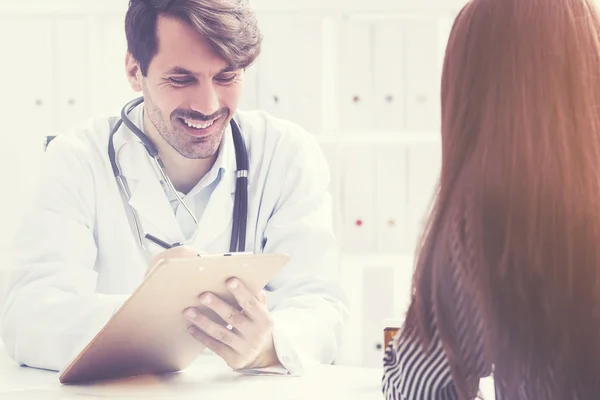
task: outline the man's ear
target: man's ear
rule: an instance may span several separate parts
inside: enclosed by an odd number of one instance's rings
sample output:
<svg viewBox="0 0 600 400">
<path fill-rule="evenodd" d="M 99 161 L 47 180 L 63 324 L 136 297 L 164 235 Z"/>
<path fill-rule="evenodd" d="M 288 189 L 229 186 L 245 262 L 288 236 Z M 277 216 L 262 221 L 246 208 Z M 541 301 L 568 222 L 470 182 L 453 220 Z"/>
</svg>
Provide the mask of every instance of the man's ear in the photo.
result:
<svg viewBox="0 0 600 400">
<path fill-rule="evenodd" d="M 135 92 L 142 92 L 141 71 L 139 65 L 133 57 L 130 52 L 127 52 L 126 57 L 126 67 L 127 77 L 131 87 Z"/>
</svg>

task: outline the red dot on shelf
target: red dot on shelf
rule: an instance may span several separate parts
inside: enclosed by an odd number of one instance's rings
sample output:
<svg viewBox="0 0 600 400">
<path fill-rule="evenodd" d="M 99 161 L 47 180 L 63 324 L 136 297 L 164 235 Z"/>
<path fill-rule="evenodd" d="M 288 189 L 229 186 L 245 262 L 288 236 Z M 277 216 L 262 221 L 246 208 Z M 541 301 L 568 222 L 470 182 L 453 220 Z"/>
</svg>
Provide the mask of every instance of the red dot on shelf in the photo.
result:
<svg viewBox="0 0 600 400">
<path fill-rule="evenodd" d="M 357 225 L 355 226 L 362 226 L 363 223 L 362 220 L 357 220 L 355 224 Z"/>
</svg>

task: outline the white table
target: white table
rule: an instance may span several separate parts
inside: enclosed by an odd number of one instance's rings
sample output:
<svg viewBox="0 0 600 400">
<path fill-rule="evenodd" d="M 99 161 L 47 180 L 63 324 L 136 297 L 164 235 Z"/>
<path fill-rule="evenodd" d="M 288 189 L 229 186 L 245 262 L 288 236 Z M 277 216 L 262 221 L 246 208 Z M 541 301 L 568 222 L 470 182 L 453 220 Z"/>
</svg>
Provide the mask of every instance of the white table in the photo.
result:
<svg viewBox="0 0 600 400">
<path fill-rule="evenodd" d="M 57 372 L 21 367 L 8 357 L 0 343 L 0 399 L 42 399 L 46 400 L 65 399 L 96 399 L 100 398 L 123 399 L 190 399 L 201 400 L 240 399 L 275 400 L 341 399 L 380 400 L 384 397 L 381 392 L 381 382 L 382 370 L 339 366 L 318 366 L 301 377 L 244 375 L 232 372 L 222 360 L 213 354 L 203 354 L 190 368 L 176 374 L 132 378 L 107 382 L 81 385 L 60 385 Z"/>
<path fill-rule="evenodd" d="M 380 400 L 384 398 L 381 392 L 382 369 L 323 365 L 311 370 L 301 377 L 244 375 L 233 372 L 222 360 L 212 353 L 201 355 L 191 367 L 179 373 L 159 376 L 148 376 L 82 385 L 62 385 L 58 380 L 58 372 L 21 367 L 6 355 L 0 341 L 0 399 L 42 399 L 46 400 L 67 399 L 96 399 L 100 398 L 123 399 L 189 399 L 200 400 L 207 399 L 308 400 L 335 399 Z M 491 377 L 480 381 L 480 388 L 486 400 L 494 400 L 493 381 Z"/>
</svg>

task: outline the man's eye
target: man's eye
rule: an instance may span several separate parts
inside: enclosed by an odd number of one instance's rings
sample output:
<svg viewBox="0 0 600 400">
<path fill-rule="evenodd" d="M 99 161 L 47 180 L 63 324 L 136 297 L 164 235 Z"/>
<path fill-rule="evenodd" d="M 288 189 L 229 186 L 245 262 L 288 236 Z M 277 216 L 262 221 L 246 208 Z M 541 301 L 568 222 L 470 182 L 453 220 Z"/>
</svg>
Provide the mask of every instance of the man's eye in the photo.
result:
<svg viewBox="0 0 600 400">
<path fill-rule="evenodd" d="M 215 80 L 220 83 L 224 84 L 233 82 L 233 81 L 236 77 L 236 75 L 230 75 L 232 76 L 228 76 L 216 77 Z"/>
<path fill-rule="evenodd" d="M 173 84 L 177 86 L 183 86 L 192 83 L 193 80 L 189 78 L 169 78 L 169 81 Z"/>
</svg>

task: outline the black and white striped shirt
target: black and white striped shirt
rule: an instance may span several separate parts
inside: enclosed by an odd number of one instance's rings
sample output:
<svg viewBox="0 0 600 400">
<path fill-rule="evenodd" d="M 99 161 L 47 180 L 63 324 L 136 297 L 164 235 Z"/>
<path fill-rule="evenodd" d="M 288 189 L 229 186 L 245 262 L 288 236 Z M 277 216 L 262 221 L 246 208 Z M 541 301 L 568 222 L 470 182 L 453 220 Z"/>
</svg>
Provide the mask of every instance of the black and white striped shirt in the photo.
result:
<svg viewBox="0 0 600 400">
<path fill-rule="evenodd" d="M 425 354 L 418 345 L 406 342 L 398 343 L 396 338 L 388 347 L 385 352 L 384 363 L 383 392 L 388 400 L 430 399 L 441 400 L 457 400 L 458 398 L 452 379 L 449 366 L 443 350 L 438 340 L 436 348 L 430 355 Z M 398 347 L 394 348 L 397 343 Z"/>
<path fill-rule="evenodd" d="M 437 332 L 434 331 L 431 351 L 425 352 L 420 345 L 400 338 L 401 331 L 399 331 L 386 349 L 384 357 L 384 374 L 382 382 L 383 392 L 387 400 L 459 400 L 458 392 L 452 378 L 450 366 Z M 461 366 L 470 391 L 469 395 L 471 399 L 478 397 L 479 380 L 492 374 L 492 366 L 484 360 L 483 349 L 483 339 L 480 310 L 477 304 L 463 288 L 457 269 L 449 268 L 444 284 L 437 294 L 443 300 L 438 311 L 446 316 L 445 320 L 455 322 L 448 328 L 457 340 L 456 357 Z M 432 309 L 431 316 L 435 330 L 435 317 Z M 498 392 L 495 399 L 501 399 Z"/>
</svg>

